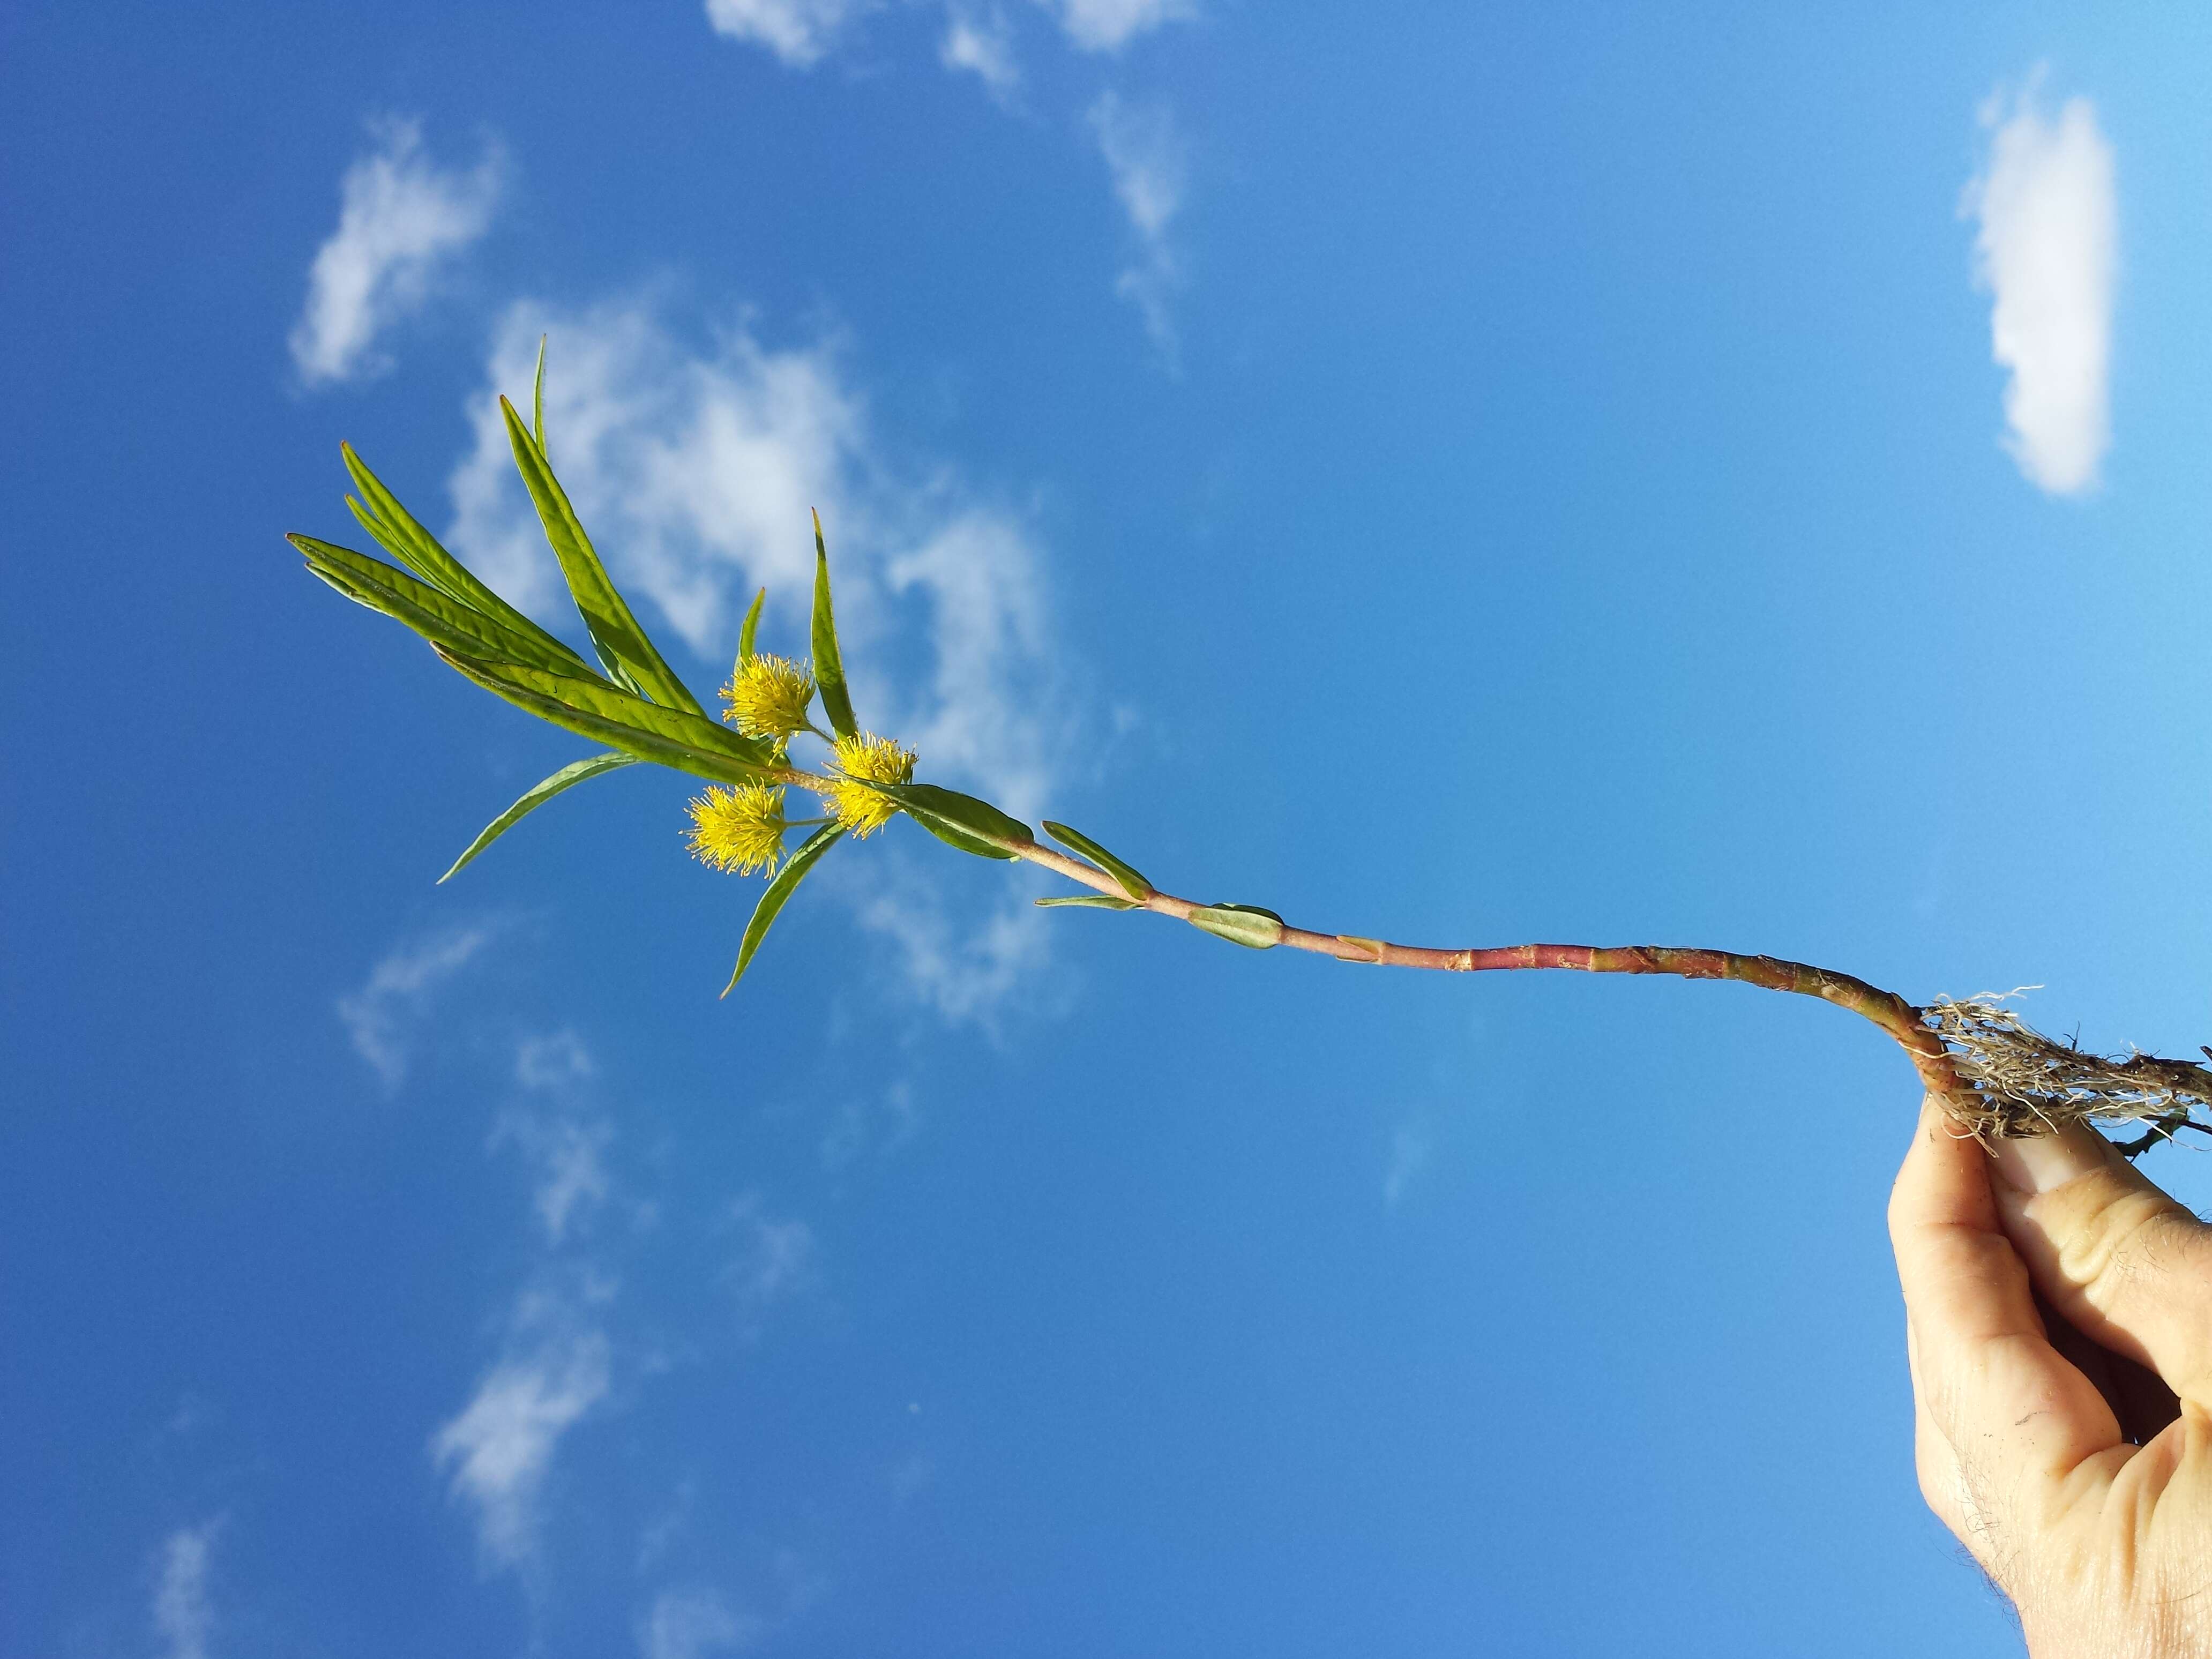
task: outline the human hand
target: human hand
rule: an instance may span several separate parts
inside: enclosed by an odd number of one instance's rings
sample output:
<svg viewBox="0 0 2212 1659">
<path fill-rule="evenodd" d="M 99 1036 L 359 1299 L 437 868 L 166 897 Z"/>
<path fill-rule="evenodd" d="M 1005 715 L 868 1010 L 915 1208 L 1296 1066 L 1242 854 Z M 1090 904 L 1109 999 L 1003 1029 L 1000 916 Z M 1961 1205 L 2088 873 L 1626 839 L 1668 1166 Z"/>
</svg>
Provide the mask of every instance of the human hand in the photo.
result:
<svg viewBox="0 0 2212 1659">
<path fill-rule="evenodd" d="M 1893 1190 L 1888 1220 L 1906 1308 L 1919 1484 L 1926 1501 L 2016 1607 L 2033 1659 L 2194 1659 L 2212 1656 L 2212 1231 L 2135 1170 L 2104 1138 L 2084 1127 L 2000 1145 L 1994 1155 L 1955 1133 L 1931 1097 Z"/>
</svg>

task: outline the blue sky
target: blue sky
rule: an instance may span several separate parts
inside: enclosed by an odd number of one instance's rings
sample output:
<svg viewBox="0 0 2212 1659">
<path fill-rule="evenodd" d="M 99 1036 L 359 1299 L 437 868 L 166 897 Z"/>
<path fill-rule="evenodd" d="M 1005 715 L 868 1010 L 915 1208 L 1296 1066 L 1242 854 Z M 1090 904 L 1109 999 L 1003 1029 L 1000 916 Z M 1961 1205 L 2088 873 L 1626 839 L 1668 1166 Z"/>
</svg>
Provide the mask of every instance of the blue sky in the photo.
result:
<svg viewBox="0 0 2212 1659">
<path fill-rule="evenodd" d="M 1413 943 L 1654 942 L 1769 951 L 1856 972 L 1917 999 L 2033 983 L 2029 1018 L 2097 1047 L 2187 1053 L 2212 1036 L 2210 667 L 2209 22 L 2197 8 L 1237 7 L 1210 0 L 672 0 L 626 8 L 19 6 L 0 20 L 0 470 L 9 507 L 1 1028 L 14 1085 L 0 1133 L 0 1650 L 9 1655 L 1590 1653 L 2015 1652 L 2006 1614 L 1918 1502 L 1884 1197 L 1917 1102 L 1902 1059 L 1845 1014 L 1726 985 L 1359 973 L 1142 919 L 1031 909 L 1042 878 L 960 859 L 901 823 L 810 881 L 738 995 L 717 1002 L 753 892 L 684 855 L 682 779 L 635 769 L 564 796 L 447 886 L 431 884 L 486 819 L 583 748 L 459 681 L 409 636 L 303 577 L 284 531 L 347 540 L 341 439 L 507 594 L 574 634 L 492 416 L 548 333 L 550 453 L 642 616 L 696 687 L 724 672 L 752 586 L 770 586 L 764 646 L 802 646 L 810 506 L 828 526 L 862 718 L 917 746 L 925 776 L 1085 827 L 1170 889 Z M 2204 1164 L 2169 1151 L 2150 1166 L 2193 1204 L 2212 1202 Z"/>
</svg>

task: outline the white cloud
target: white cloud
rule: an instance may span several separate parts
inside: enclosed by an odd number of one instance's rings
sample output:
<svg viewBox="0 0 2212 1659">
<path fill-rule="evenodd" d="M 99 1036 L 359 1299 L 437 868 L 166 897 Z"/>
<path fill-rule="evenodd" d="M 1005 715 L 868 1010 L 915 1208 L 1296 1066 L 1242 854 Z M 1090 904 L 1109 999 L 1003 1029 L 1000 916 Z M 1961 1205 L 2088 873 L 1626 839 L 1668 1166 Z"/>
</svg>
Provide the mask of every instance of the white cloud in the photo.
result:
<svg viewBox="0 0 2212 1659">
<path fill-rule="evenodd" d="M 854 1097 L 844 1102 L 818 1144 L 823 1167 L 834 1171 L 847 1167 L 867 1152 L 884 1156 L 902 1146 L 914 1136 L 919 1119 L 910 1084 L 902 1079 L 885 1088 L 879 1100 Z"/>
<path fill-rule="evenodd" d="M 712 30 L 727 38 L 763 46 L 789 68 L 809 69 L 819 64 L 843 42 L 862 15 L 878 9 L 881 0 L 705 0 L 705 12 Z M 1196 15 L 1188 0 L 1036 0 L 1075 47 L 1091 52 L 1113 52 L 1146 33 Z M 980 16 L 964 0 L 950 0 L 947 32 L 940 44 L 939 60 L 948 70 L 975 72 L 1002 99 L 1018 82 L 1009 31 L 1001 15 Z"/>
<path fill-rule="evenodd" d="M 609 1199 L 613 1185 L 601 1156 L 614 1138 L 612 1127 L 604 1120 L 520 1105 L 500 1114 L 487 1142 L 490 1151 L 513 1143 L 535 1167 L 538 1177 L 532 1200 L 550 1247 L 565 1243 L 572 1229 L 587 1219 Z M 526 1036 L 516 1044 L 516 1080 L 531 1093 L 568 1102 L 572 1109 L 581 1085 L 596 1075 L 597 1066 L 589 1051 L 572 1030 Z"/>
<path fill-rule="evenodd" d="M 1056 18 L 1071 41 L 1082 49 L 1095 52 L 1114 52 L 1138 36 L 1171 21 L 1193 16 L 1194 9 L 1182 0 L 1039 0 Z"/>
<path fill-rule="evenodd" d="M 727 1218 L 740 1237 L 739 1250 L 723 1272 L 725 1281 L 729 1284 L 749 1326 L 754 1324 L 773 1305 L 802 1291 L 814 1283 L 816 1243 L 811 1228 L 801 1219 L 769 1215 L 757 1194 L 748 1193 L 732 1204 Z"/>
<path fill-rule="evenodd" d="M 637 1636 L 641 1659 L 705 1659 L 712 1654 L 736 1651 L 756 1644 L 767 1632 L 767 1622 L 755 1616 L 734 1611 L 720 1592 L 710 1589 L 666 1589 L 656 1597 L 648 1614 L 640 1623 Z"/>
<path fill-rule="evenodd" d="M 432 992 L 453 976 L 489 942 L 495 930 L 488 925 L 477 925 L 445 933 L 397 949 L 376 965 L 361 990 L 338 998 L 336 1010 L 349 1030 L 355 1049 L 378 1072 L 388 1087 L 395 1087 L 404 1079 L 410 1053 L 412 1030 L 425 1012 Z"/>
<path fill-rule="evenodd" d="M 510 1140 L 519 1145 L 538 1170 L 532 1202 L 550 1246 L 563 1243 L 572 1226 L 605 1202 L 611 1185 L 600 1156 L 612 1139 L 612 1129 L 605 1122 L 542 1118 L 517 1110 L 502 1115 L 490 1136 L 494 1148 Z"/>
<path fill-rule="evenodd" d="M 526 1088 L 534 1091 L 554 1091 L 591 1077 L 597 1070 L 589 1052 L 572 1030 L 526 1037 L 517 1046 L 516 1079 Z"/>
<path fill-rule="evenodd" d="M 679 340 L 648 303 L 617 302 L 567 313 L 526 302 L 512 308 L 495 337 L 485 388 L 471 399 L 477 447 L 453 476 L 453 544 L 516 603 L 552 618 L 563 608 L 556 568 L 514 471 L 495 394 L 526 395 L 540 334 L 550 335 L 545 409 L 550 459 L 619 584 L 647 599 L 693 649 L 719 665 L 754 586 L 766 582 L 784 617 L 799 616 L 811 581 L 811 507 L 822 506 L 839 575 L 839 622 L 872 605 L 885 550 L 853 534 L 843 507 L 863 486 L 865 415 L 827 343 L 775 351 L 761 345 L 742 319 L 696 350 Z"/>
<path fill-rule="evenodd" d="M 1012 33 L 1004 17 L 997 13 L 975 13 L 957 5 L 949 11 L 946 31 L 939 47 L 939 60 L 946 69 L 975 73 L 1002 103 L 1010 99 L 1020 86 L 1020 70 L 1014 54 Z"/>
<path fill-rule="evenodd" d="M 2118 258 L 2114 155 L 2088 99 L 2071 98 L 2051 118 L 2039 101 L 2039 74 L 2010 101 L 1994 96 L 1982 113 L 1991 138 L 1985 171 L 1969 185 L 1963 211 L 1978 221 L 1977 278 L 1994 296 L 1991 326 L 1994 360 L 2012 373 L 2004 396 L 2008 449 L 2030 482 L 2053 495 L 2078 495 L 2094 487 L 2109 439 L 2108 378 L 2112 311 Z"/>
<path fill-rule="evenodd" d="M 443 267 L 486 232 L 499 193 L 504 165 L 495 146 L 468 170 L 441 168 L 422 152 L 419 122 L 394 118 L 376 124 L 374 147 L 353 163 L 342 179 L 340 223 L 312 262 L 307 304 L 289 339 L 295 366 L 307 386 L 364 378 L 390 366 L 374 349 L 378 335 L 422 307 Z"/>
<path fill-rule="evenodd" d="M 908 984 L 921 1000 L 951 1024 L 975 1022 L 991 1029 L 995 1012 L 1046 962 L 1050 934 L 1042 914 L 1030 905 L 1028 891 L 1017 892 L 978 924 L 957 915 L 945 886 L 912 860 L 886 851 L 878 856 L 877 878 L 846 889 L 861 926 L 897 944 Z"/>
<path fill-rule="evenodd" d="M 435 1432 L 429 1447 L 435 1467 L 451 1469 L 452 1492 L 476 1508 L 480 1549 L 488 1565 L 522 1566 L 534 1556 L 539 1530 L 541 1495 L 560 1439 L 609 1391 L 609 1352 L 605 1334 L 592 1328 L 556 1333 L 529 1354 L 505 1358 L 483 1377 L 466 1408 Z"/>
<path fill-rule="evenodd" d="M 809 509 L 821 507 L 836 576 L 839 625 L 862 723 L 909 742 L 930 780 L 976 791 L 1027 819 L 1048 802 L 1075 727 L 1039 546 L 1023 515 L 966 486 L 950 467 L 924 459 L 894 465 L 834 340 L 769 347 L 742 317 L 697 343 L 685 342 L 650 302 L 629 301 L 568 313 L 526 303 L 511 310 L 493 342 L 486 388 L 474 401 L 477 442 L 450 481 L 456 514 L 449 540 L 495 587 L 552 621 L 563 605 L 554 563 L 514 469 L 494 392 L 526 391 L 540 333 L 550 333 L 546 420 L 551 460 L 617 581 L 697 653 L 709 683 L 723 672 L 744 608 L 759 584 L 770 591 L 763 648 L 803 651 L 814 560 Z M 954 922 L 933 873 L 923 872 L 878 902 L 877 885 L 846 886 L 872 925 L 902 940 L 921 995 L 956 1018 L 969 1017 L 1035 957 L 1039 919 L 1012 895 L 977 939 L 983 981 L 960 971 L 964 929 Z"/>
<path fill-rule="evenodd" d="M 706 0 L 706 13 L 712 29 L 726 37 L 763 46 L 789 67 L 811 67 L 828 54 L 848 25 L 870 6 L 867 0 Z"/>
<path fill-rule="evenodd" d="M 207 1659 L 214 1619 L 207 1589 L 210 1555 L 220 1521 L 212 1519 L 198 1527 L 180 1528 L 166 1539 L 161 1552 L 160 1573 L 154 1600 L 153 1619 L 169 1659 Z"/>
<path fill-rule="evenodd" d="M 1184 205 L 1187 185 L 1187 150 L 1166 106 L 1132 107 L 1109 90 L 1094 103 L 1087 118 L 1111 177 L 1115 191 L 1136 238 L 1138 257 L 1118 275 L 1115 291 L 1137 307 L 1152 339 L 1172 367 L 1176 356 L 1176 336 L 1168 302 L 1180 281 L 1180 266 L 1170 240 L 1170 228 Z"/>
<path fill-rule="evenodd" d="M 1431 1148 L 1431 1138 L 1426 1127 L 1419 1123 L 1408 1123 L 1399 1127 L 1393 1133 L 1389 1157 L 1383 1182 L 1383 1196 L 1386 1207 L 1395 1207 L 1411 1182 L 1428 1164 Z"/>
</svg>

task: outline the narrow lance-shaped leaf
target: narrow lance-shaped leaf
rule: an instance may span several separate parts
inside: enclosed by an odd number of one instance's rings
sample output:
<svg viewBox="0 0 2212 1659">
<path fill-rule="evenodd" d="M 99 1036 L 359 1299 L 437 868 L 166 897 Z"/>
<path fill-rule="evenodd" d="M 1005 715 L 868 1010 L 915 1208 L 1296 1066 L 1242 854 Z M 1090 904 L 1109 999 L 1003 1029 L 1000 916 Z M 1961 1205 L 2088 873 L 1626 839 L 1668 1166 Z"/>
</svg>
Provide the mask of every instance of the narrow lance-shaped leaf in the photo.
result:
<svg viewBox="0 0 2212 1659">
<path fill-rule="evenodd" d="M 1256 907 L 1232 904 L 1219 904 L 1194 908 L 1187 917 L 1191 925 L 1228 941 L 1255 949 L 1269 949 L 1279 944 L 1286 927 L 1280 917 L 1273 912 Z"/>
<path fill-rule="evenodd" d="M 1033 902 L 1038 908 L 1089 908 L 1118 911 L 1126 911 L 1143 908 L 1133 901 L 1102 895 L 1085 895 L 1037 898 Z"/>
<path fill-rule="evenodd" d="M 909 816 L 924 830 L 946 844 L 971 855 L 1002 860 L 1012 860 L 1018 854 L 968 834 L 945 820 L 925 812 L 910 812 Z"/>
<path fill-rule="evenodd" d="M 542 333 L 533 379 L 533 408 L 532 434 L 541 453 L 547 449 L 545 434 L 544 395 L 547 336 Z"/>
<path fill-rule="evenodd" d="M 545 458 L 510 402 L 502 396 L 501 404 L 514 455 L 589 634 L 612 678 L 632 680 L 642 694 L 664 705 L 704 717 L 704 710 L 653 646 L 608 575 Z"/>
<path fill-rule="evenodd" d="M 836 736 L 853 737 L 859 730 L 849 696 L 836 631 L 825 544 L 817 511 L 814 515 L 814 530 L 818 554 L 811 620 L 811 640 L 814 676 L 823 705 Z"/>
<path fill-rule="evenodd" d="M 656 704 L 595 678 L 577 678 L 516 664 L 486 663 L 495 675 L 519 682 L 527 689 L 575 708 L 758 769 L 769 763 L 769 745 L 761 739 L 746 737 L 720 724 L 696 714 Z"/>
<path fill-rule="evenodd" d="M 829 824 L 818 829 L 777 871 L 761 898 L 744 933 L 734 971 L 721 995 L 726 998 L 738 982 L 773 922 L 807 872 L 844 833 L 842 825 Z"/>
<path fill-rule="evenodd" d="M 342 445 L 342 458 L 362 497 L 358 505 L 349 501 L 359 520 L 380 544 L 422 579 L 513 630 L 532 637 L 543 648 L 568 658 L 581 670 L 588 667 L 574 651 L 486 586 L 438 543 L 348 445 Z"/>
<path fill-rule="evenodd" d="M 473 860 L 496 839 L 531 811 L 577 784 L 609 771 L 637 763 L 639 756 L 610 750 L 571 763 L 536 785 L 481 832 L 438 882 L 442 884 Z"/>
<path fill-rule="evenodd" d="M 287 538 L 308 559 L 310 568 L 357 601 L 402 623 L 428 640 L 475 657 L 515 660 L 558 673 L 589 675 L 589 668 L 570 653 L 534 635 L 516 630 L 395 568 L 336 544 L 295 534 Z"/>
<path fill-rule="evenodd" d="M 755 641 L 765 598 L 765 586 L 758 590 L 741 624 L 738 651 L 740 663 L 751 660 L 756 654 Z"/>
<path fill-rule="evenodd" d="M 1146 878 L 1093 840 L 1066 825 L 1045 819 L 1042 826 L 1049 835 L 1073 850 L 1088 859 L 1112 875 L 1131 899 L 1140 903 L 1154 890 Z"/>
<path fill-rule="evenodd" d="M 893 799 L 925 829 L 949 844 L 977 855 L 1007 860 L 1019 856 L 1020 849 L 1035 845 L 1035 836 L 1027 825 L 975 797 L 927 784 L 894 785 L 872 782 L 866 786 Z"/>
<path fill-rule="evenodd" d="M 632 696 L 601 681 L 583 681 L 513 664 L 479 660 L 440 646 L 437 653 L 460 673 L 512 703 L 565 730 L 682 771 L 727 782 L 760 781 L 764 775 L 757 745 L 702 720 Z M 746 747 L 733 750 L 732 740 Z"/>
</svg>

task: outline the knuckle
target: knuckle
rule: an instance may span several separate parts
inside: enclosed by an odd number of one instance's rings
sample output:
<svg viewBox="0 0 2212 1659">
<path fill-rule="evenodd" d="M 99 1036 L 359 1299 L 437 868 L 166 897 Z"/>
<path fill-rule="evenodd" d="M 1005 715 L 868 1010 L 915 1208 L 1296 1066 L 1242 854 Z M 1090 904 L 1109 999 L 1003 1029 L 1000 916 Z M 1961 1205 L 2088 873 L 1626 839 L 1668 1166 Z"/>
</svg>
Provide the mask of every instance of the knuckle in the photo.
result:
<svg viewBox="0 0 2212 1659">
<path fill-rule="evenodd" d="M 2164 1287 L 2178 1275 L 2191 1279 L 2212 1291 L 2212 1273 L 2206 1273 L 2205 1227 L 2161 1192 L 2132 1190 L 2108 1197 L 2058 1237 L 2058 1266 L 2067 1279 L 2106 1295 L 2118 1296 L 2154 1286 Z"/>
</svg>

